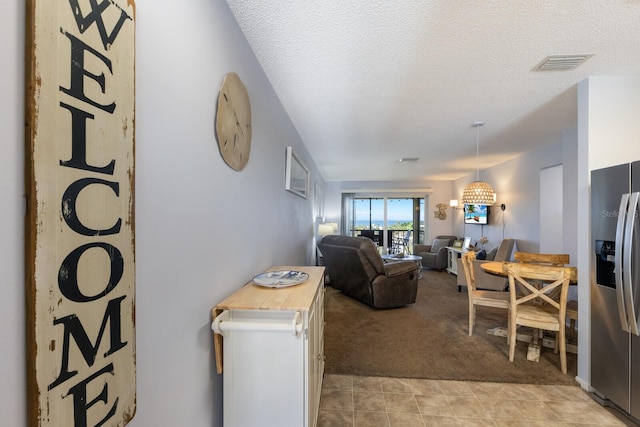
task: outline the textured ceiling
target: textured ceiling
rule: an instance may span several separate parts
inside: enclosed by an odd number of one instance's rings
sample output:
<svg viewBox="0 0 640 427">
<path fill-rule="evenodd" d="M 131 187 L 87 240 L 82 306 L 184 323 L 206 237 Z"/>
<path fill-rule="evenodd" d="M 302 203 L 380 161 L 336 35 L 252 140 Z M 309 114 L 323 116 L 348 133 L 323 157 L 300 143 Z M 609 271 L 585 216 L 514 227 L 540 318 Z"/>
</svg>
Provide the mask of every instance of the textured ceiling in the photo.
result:
<svg viewBox="0 0 640 427">
<path fill-rule="evenodd" d="M 450 180 L 499 163 L 527 151 L 561 141 L 563 131 L 577 126 L 576 84 L 588 76 L 640 75 L 640 0 L 576 0 L 528 1 L 442 0 L 418 1 L 346 0 L 303 1 L 281 0 L 226 0 L 298 132 L 326 181 L 403 180 Z M 570 71 L 532 71 L 546 56 L 571 54 L 594 54 L 582 66 Z M 476 121 L 486 122 L 479 132 L 480 160 L 476 163 Z M 418 157 L 418 162 L 398 162 L 401 157 Z"/>
</svg>

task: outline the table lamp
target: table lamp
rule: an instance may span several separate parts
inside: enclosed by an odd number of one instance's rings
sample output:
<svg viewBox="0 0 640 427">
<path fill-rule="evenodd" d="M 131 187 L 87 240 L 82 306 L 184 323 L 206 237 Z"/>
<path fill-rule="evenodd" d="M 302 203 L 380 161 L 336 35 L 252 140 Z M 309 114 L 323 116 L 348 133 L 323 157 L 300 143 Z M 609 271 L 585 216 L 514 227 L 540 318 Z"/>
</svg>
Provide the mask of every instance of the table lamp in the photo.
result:
<svg viewBox="0 0 640 427">
<path fill-rule="evenodd" d="M 320 236 L 333 235 L 334 233 L 334 227 L 332 223 L 322 223 L 318 225 L 317 235 Z"/>
</svg>

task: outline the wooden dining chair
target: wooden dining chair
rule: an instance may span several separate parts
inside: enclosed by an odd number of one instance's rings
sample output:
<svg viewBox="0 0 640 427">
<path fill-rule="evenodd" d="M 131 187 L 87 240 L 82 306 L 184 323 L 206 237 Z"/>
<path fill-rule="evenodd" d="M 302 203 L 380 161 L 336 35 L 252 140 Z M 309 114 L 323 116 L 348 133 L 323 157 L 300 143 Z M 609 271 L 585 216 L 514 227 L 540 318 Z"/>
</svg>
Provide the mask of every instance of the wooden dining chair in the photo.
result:
<svg viewBox="0 0 640 427">
<path fill-rule="evenodd" d="M 570 254 L 546 254 L 522 252 L 515 252 L 514 256 L 514 260 L 518 262 L 547 264 L 557 266 L 564 266 L 570 263 Z M 570 322 L 569 329 L 569 342 L 574 339 L 576 328 L 576 323 L 578 319 L 578 301 L 574 300 L 568 300 L 566 315 Z M 558 350 L 558 340 L 556 340 L 555 349 L 556 353 Z"/>
<path fill-rule="evenodd" d="M 473 265 L 473 261 L 476 257 L 475 251 L 468 251 L 461 256 L 462 264 L 467 284 L 469 305 L 469 336 L 472 336 L 475 323 L 477 305 L 500 308 L 509 309 L 509 292 L 504 291 L 484 290 L 480 290 L 476 289 L 476 283 Z"/>
<path fill-rule="evenodd" d="M 509 359 L 512 363 L 514 359 L 516 340 L 516 330 L 518 325 L 553 331 L 558 334 L 559 348 L 562 373 L 567 374 L 566 359 L 566 352 L 565 329 L 567 296 L 570 279 L 576 274 L 575 267 L 565 267 L 528 263 L 507 263 L 507 271 L 509 282 L 510 304 L 509 339 Z M 558 289 L 560 290 L 558 301 L 550 296 Z"/>
<path fill-rule="evenodd" d="M 568 341 L 571 342 L 574 340 L 576 331 L 576 324 L 578 320 L 578 301 L 574 300 L 568 300 L 567 303 L 566 317 L 569 319 L 569 332 Z"/>
</svg>

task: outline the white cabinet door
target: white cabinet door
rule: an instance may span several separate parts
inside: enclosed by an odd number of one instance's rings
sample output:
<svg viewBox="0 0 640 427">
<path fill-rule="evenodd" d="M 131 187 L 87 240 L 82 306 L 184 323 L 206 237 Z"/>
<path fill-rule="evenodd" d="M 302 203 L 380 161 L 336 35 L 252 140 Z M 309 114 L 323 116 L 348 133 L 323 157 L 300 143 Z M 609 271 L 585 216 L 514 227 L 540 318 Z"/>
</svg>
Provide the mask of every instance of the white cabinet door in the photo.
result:
<svg viewBox="0 0 640 427">
<path fill-rule="evenodd" d="M 308 344 L 308 364 L 307 369 L 308 381 L 307 383 L 308 387 L 307 391 L 308 395 L 307 405 L 308 411 L 308 427 L 315 427 L 317 421 L 317 417 L 321 393 L 324 368 L 324 354 L 323 350 L 324 344 L 324 287 L 320 286 L 316 297 L 309 313 Z"/>
<path fill-rule="evenodd" d="M 304 423 L 304 392 L 301 386 L 304 382 L 304 350 L 306 343 L 302 333 L 296 336 L 289 332 L 266 332 L 260 329 L 270 327 L 275 330 L 278 324 L 289 325 L 296 312 L 248 310 L 246 311 L 232 311 L 230 321 L 247 326 L 245 330 L 237 330 L 226 334 L 224 344 L 225 371 L 223 376 L 224 394 L 224 426 L 261 427 L 267 425 L 296 427 Z M 255 324 L 255 329 L 251 329 L 251 324 Z"/>
</svg>

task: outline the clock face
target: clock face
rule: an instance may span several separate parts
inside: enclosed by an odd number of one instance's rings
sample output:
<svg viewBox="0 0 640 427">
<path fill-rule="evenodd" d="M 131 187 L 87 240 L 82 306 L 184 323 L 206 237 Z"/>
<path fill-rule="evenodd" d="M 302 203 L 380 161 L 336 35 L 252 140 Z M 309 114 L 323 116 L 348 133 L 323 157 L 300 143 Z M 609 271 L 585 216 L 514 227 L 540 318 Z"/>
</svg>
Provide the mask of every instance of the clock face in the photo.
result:
<svg viewBox="0 0 640 427">
<path fill-rule="evenodd" d="M 252 132 L 251 125 L 251 110 L 249 98 L 246 88 L 236 73 L 227 73 L 219 93 L 218 100 L 215 126 L 219 149 L 224 161 L 232 168 L 237 171 L 242 171 L 249 159 Z"/>
</svg>

